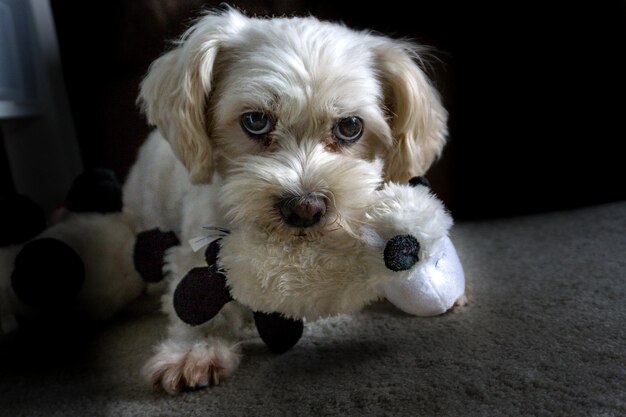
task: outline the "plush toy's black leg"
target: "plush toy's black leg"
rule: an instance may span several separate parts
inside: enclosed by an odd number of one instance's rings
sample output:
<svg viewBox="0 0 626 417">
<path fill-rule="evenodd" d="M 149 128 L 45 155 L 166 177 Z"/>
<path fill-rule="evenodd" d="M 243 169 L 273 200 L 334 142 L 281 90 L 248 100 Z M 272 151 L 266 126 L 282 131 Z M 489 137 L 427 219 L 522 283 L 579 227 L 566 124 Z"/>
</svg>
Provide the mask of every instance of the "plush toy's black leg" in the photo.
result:
<svg viewBox="0 0 626 417">
<path fill-rule="evenodd" d="M 286 318 L 279 313 L 274 313 L 270 314 L 259 312 L 254 312 L 255 323 L 260 336 L 267 346 L 275 353 L 284 353 L 295 345 L 299 340 L 303 333 L 303 322 L 300 320 Z"/>
<path fill-rule="evenodd" d="M 181 320 L 190 325 L 200 325 L 212 319 L 221 309 L 227 303 L 233 300 L 228 288 L 225 275 L 218 270 L 217 261 L 220 247 L 219 239 L 212 242 L 205 251 L 205 258 L 209 266 L 194 268 L 181 280 L 174 292 L 174 309 Z"/>
<path fill-rule="evenodd" d="M 227 287 L 225 275 L 217 271 L 216 265 L 209 267 L 200 267 L 192 269 L 180 282 L 174 292 L 174 309 L 181 320 L 190 325 L 200 325 L 212 319 L 221 309 L 224 305 L 233 299 Z"/>
<path fill-rule="evenodd" d="M 134 247 L 133 257 L 135 268 L 145 281 L 153 283 L 161 281 L 163 277 L 162 270 L 164 263 L 164 254 L 166 250 L 180 243 L 174 232 L 163 232 L 158 229 L 153 229 L 141 232 L 137 235 Z"/>
<path fill-rule="evenodd" d="M 10 279 L 14 292 L 21 301 L 28 305 L 39 308 L 52 307 L 56 310 L 71 309 L 76 296 L 82 287 L 85 277 L 85 267 L 79 255 L 65 243 L 53 238 L 42 238 L 27 243 L 17 255 L 14 262 L 14 269 Z"/>
</svg>

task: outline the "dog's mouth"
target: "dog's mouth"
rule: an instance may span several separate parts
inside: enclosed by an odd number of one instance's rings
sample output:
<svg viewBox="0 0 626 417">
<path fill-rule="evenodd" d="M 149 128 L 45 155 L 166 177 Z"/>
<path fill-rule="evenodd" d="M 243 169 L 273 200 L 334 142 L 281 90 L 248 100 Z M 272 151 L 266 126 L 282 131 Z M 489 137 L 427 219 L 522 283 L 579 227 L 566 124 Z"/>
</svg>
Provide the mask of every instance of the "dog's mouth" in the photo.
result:
<svg viewBox="0 0 626 417">
<path fill-rule="evenodd" d="M 316 228 L 312 229 L 299 229 L 294 231 L 293 234 L 289 235 L 293 240 L 298 241 L 311 242 L 318 241 L 327 235 L 340 229 L 338 228 L 323 229 L 321 228 Z"/>
<path fill-rule="evenodd" d="M 337 231 L 345 229 L 339 220 L 339 216 L 331 215 L 323 218 L 321 222 L 314 226 L 304 228 L 282 227 L 281 232 L 286 234 L 286 235 L 298 240 L 315 241 L 320 239 Z"/>
</svg>

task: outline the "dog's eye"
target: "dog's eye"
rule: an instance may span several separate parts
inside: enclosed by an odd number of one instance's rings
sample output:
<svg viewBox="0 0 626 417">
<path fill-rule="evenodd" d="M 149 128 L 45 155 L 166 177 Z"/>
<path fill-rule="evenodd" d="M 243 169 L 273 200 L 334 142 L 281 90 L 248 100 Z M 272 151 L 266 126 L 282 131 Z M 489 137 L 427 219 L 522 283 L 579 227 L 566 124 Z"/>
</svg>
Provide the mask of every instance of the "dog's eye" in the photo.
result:
<svg viewBox="0 0 626 417">
<path fill-rule="evenodd" d="M 359 118 L 355 116 L 351 116 L 340 120 L 335 126 L 333 130 L 333 134 L 339 141 L 346 142 L 353 142 L 359 139 L 363 132 L 363 121 Z"/>
<path fill-rule="evenodd" d="M 249 134 L 253 136 L 260 136 L 264 135 L 268 133 L 272 130 L 272 123 L 269 117 L 265 113 L 261 112 L 246 112 L 241 117 L 241 124 L 244 130 Z"/>
</svg>

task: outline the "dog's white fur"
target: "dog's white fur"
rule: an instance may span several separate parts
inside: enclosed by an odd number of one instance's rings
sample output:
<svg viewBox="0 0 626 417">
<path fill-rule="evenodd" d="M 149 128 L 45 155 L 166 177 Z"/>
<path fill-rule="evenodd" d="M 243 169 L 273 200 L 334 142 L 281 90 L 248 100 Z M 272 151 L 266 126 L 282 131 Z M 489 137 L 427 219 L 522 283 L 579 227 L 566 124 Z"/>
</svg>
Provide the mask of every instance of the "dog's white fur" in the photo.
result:
<svg viewBox="0 0 626 417">
<path fill-rule="evenodd" d="M 139 219 L 139 229 L 158 227 L 176 232 L 184 244 L 169 251 L 166 268 L 170 277 L 170 292 L 164 296 L 164 309 L 170 315 L 169 339 L 160 345 L 145 369 L 152 381 L 170 392 L 217 383 L 235 369 L 240 360 L 236 347 L 247 312 L 233 302 L 207 325 L 191 328 L 177 318 L 171 306 L 171 292 L 190 267 L 204 265 L 202 254 L 193 252 L 185 242 L 201 233 L 203 226 L 229 227 L 251 222 L 281 239 L 305 238 L 315 240 L 349 224 L 351 205 L 357 211 L 369 202 L 359 191 L 383 180 L 406 181 L 413 176 L 423 174 L 442 151 L 447 134 L 446 123 L 447 115 L 434 88 L 417 63 L 422 49 L 410 43 L 310 18 L 250 18 L 235 10 L 229 9 L 200 17 L 175 46 L 152 64 L 141 86 L 140 100 L 149 122 L 158 128 L 144 144 L 124 186 L 125 204 Z M 306 229 L 295 229 L 284 224 L 274 207 L 279 196 L 287 194 L 322 196 L 329 208 L 321 223 Z M 266 141 L 252 140 L 240 127 L 240 117 L 251 110 L 270 114 L 276 125 Z M 356 115 L 365 123 L 363 136 L 351 146 L 339 145 L 331 133 L 338 120 Z"/>
</svg>

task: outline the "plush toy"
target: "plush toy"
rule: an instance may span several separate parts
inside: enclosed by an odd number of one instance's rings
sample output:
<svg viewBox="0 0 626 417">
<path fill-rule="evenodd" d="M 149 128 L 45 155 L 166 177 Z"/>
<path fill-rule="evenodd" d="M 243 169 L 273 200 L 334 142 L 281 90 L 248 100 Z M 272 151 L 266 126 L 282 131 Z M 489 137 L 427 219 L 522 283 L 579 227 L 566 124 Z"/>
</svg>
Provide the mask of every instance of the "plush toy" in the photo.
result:
<svg viewBox="0 0 626 417">
<path fill-rule="evenodd" d="M 8 333 L 24 323 L 54 322 L 55 326 L 86 321 L 107 319 L 127 305 L 141 294 L 146 284 L 135 268 L 135 252 L 144 250 L 136 239 L 131 216 L 122 210 L 121 186 L 111 171 L 96 169 L 85 172 L 77 177 L 68 193 L 65 206 L 54 213 L 55 223 L 46 229 L 43 213 L 29 198 L 18 195 L 5 199 L 0 219 L 4 223 L 0 251 L 0 305 L 1 333 Z"/>
<path fill-rule="evenodd" d="M 261 338 L 275 352 L 284 352 L 297 343 L 302 334 L 303 321 L 338 314 L 355 312 L 374 300 L 384 297 L 406 312 L 420 316 L 430 316 L 445 313 L 463 296 L 465 288 L 464 273 L 453 245 L 448 236 L 453 221 L 442 204 L 430 191 L 424 178 L 414 178 L 409 185 L 387 184 L 376 192 L 375 202 L 357 223 L 356 232 L 340 229 L 316 239 L 295 239 L 287 243 L 262 230 L 251 228 L 231 230 L 209 246 L 206 252 L 207 267 L 192 269 L 180 282 L 174 293 L 174 308 L 181 319 L 191 325 L 199 325 L 213 318 L 226 303 L 234 299 L 251 309 Z"/>
</svg>

